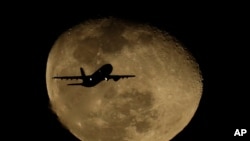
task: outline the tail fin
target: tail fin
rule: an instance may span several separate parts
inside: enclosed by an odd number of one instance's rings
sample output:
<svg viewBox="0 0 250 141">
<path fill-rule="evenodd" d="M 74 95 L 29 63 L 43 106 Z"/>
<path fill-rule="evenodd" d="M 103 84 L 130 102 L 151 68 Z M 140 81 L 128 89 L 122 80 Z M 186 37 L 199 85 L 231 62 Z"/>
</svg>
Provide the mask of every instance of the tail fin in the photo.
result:
<svg viewBox="0 0 250 141">
<path fill-rule="evenodd" d="M 84 77 L 86 76 L 84 71 L 83 68 L 80 68 L 81 76 Z"/>
</svg>

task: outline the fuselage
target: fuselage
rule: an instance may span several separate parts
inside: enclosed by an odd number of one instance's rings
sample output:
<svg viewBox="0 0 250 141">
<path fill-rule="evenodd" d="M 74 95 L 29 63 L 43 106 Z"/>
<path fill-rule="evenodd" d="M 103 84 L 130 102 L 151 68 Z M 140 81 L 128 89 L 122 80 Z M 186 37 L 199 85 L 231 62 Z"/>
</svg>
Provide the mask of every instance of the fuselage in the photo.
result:
<svg viewBox="0 0 250 141">
<path fill-rule="evenodd" d="M 86 87 L 92 87 L 96 85 L 102 81 L 104 80 L 108 80 L 108 78 L 107 78 L 111 73 L 113 69 L 112 65 L 111 64 L 107 64 L 103 66 L 91 75 L 90 76 L 86 76 L 83 78 L 83 82 L 82 85 Z"/>
</svg>

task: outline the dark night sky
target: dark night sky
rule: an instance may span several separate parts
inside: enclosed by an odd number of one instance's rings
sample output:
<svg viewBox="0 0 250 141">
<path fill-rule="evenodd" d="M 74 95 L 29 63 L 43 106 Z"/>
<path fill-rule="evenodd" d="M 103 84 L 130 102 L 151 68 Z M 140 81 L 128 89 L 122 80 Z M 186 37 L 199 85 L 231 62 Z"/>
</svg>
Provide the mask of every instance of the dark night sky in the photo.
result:
<svg viewBox="0 0 250 141">
<path fill-rule="evenodd" d="M 250 32 L 246 27 L 246 13 L 243 8 L 239 11 L 235 12 L 228 7 L 222 10 L 220 6 L 216 7 L 203 6 L 197 7 L 186 7 L 183 9 L 177 5 L 173 6 L 154 7 L 154 4 L 144 8 L 129 7 L 125 8 L 104 8 L 100 9 L 91 7 L 87 3 L 77 8 L 69 7 L 50 6 L 50 8 L 45 8 L 29 7 L 26 13 L 22 10 L 18 11 L 12 15 L 8 15 L 9 19 L 5 23 L 10 26 L 11 32 L 8 31 L 6 35 L 12 40 L 6 42 L 13 47 L 6 50 L 10 52 L 16 51 L 12 55 L 18 57 L 6 64 L 16 64 L 9 67 L 15 67 L 9 71 L 12 75 L 20 77 L 11 81 L 12 85 L 17 79 L 20 83 L 20 87 L 7 89 L 13 93 L 9 95 L 11 100 L 15 96 L 13 103 L 19 104 L 15 108 L 9 107 L 7 111 L 7 119 L 11 119 L 12 126 L 5 129 L 17 132 L 17 136 L 9 136 L 10 139 L 14 138 L 18 139 L 72 141 L 77 141 L 77 139 L 61 126 L 56 117 L 49 109 L 48 97 L 47 94 L 45 76 L 46 63 L 49 51 L 57 37 L 63 32 L 69 28 L 85 20 L 92 18 L 98 18 L 110 16 L 141 22 L 145 22 L 157 27 L 168 32 L 173 35 L 183 43 L 193 55 L 199 64 L 204 79 L 203 84 L 204 84 L 203 95 L 198 109 L 194 117 L 185 129 L 173 139 L 173 141 L 214 139 L 219 137 L 223 138 L 230 138 L 237 140 L 245 138 L 243 137 L 234 137 L 233 134 L 236 128 L 246 128 L 250 130 L 246 125 L 250 118 L 246 116 L 247 110 L 247 100 L 246 95 L 250 93 L 247 87 L 248 74 L 246 60 L 249 60 L 245 50 L 250 45 L 246 43 L 247 36 L 243 34 Z M 18 114 L 14 110 L 23 114 Z"/>
</svg>

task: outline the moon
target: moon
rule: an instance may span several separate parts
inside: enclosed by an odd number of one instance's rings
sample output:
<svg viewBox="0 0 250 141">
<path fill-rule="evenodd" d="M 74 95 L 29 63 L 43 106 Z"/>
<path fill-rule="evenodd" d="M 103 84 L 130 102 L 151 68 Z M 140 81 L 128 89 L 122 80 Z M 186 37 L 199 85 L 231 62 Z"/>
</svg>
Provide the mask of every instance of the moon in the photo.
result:
<svg viewBox="0 0 250 141">
<path fill-rule="evenodd" d="M 174 37 L 165 32 L 146 24 L 127 21 L 114 18 L 103 18 L 89 20 L 82 23 L 71 28 L 58 37 L 49 53 L 47 62 L 46 73 L 46 82 L 51 108 L 56 115 L 63 126 L 79 139 L 83 141 L 160 141 L 170 140 L 186 127 L 194 115 L 199 105 L 202 94 L 202 76 L 198 64 L 195 59 L 181 43 Z M 90 75 L 103 65 L 108 63 L 113 65 L 113 70 L 111 74 L 123 75 L 130 74 L 137 75 L 134 78 L 122 79 L 116 82 L 112 80 L 107 81 L 103 81 L 94 87 L 74 86 L 68 86 L 67 83 L 81 82 L 78 80 L 56 80 L 51 78 L 54 76 L 75 76 L 80 75 L 79 67 L 83 67 L 86 75 Z"/>
</svg>

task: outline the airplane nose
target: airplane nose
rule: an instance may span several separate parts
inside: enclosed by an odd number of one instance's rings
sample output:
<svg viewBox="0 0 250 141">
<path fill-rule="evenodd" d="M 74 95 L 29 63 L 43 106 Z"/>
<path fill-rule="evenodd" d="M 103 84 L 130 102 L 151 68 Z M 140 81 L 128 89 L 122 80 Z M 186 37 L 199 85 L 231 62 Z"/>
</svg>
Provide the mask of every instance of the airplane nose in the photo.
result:
<svg viewBox="0 0 250 141">
<path fill-rule="evenodd" d="M 113 68 L 111 64 L 108 64 L 107 67 L 110 72 L 111 72 Z"/>
<path fill-rule="evenodd" d="M 107 68 L 112 69 L 113 68 L 111 64 L 107 64 L 107 66 L 106 64 Z"/>
<path fill-rule="evenodd" d="M 111 64 L 106 64 L 104 67 L 105 72 L 108 74 L 110 74 L 111 73 L 113 68 Z"/>
</svg>

